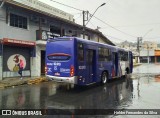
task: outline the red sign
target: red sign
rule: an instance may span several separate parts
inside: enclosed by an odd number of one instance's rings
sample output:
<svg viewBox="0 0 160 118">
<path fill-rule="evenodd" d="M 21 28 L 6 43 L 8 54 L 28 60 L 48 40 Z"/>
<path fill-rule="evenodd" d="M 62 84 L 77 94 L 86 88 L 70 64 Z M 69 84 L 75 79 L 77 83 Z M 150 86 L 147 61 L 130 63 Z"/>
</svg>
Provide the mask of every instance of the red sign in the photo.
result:
<svg viewBox="0 0 160 118">
<path fill-rule="evenodd" d="M 155 50 L 155 56 L 160 56 L 160 50 Z"/>
<path fill-rule="evenodd" d="M 3 44 L 12 44 L 22 46 L 35 46 L 37 44 L 35 42 L 31 41 L 17 40 L 15 39 L 3 38 L 3 42 L 2 40 Z"/>
</svg>

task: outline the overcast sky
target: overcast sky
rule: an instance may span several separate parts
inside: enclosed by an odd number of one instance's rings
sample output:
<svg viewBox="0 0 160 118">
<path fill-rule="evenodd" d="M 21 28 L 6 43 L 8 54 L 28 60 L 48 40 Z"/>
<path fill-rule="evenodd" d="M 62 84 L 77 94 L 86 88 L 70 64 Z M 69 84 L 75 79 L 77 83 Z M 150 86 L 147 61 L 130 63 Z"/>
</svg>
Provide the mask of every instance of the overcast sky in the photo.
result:
<svg viewBox="0 0 160 118">
<path fill-rule="evenodd" d="M 160 42 L 160 0 L 53 0 L 53 1 L 49 0 L 39 0 L 41 1 L 51 5 L 66 12 L 73 14 L 75 19 L 75 22 L 82 25 L 82 12 L 62 5 L 55 2 L 53 2 L 55 1 L 83 10 L 87 10 L 92 14 L 94 13 L 95 9 L 103 3 L 107 4 L 103 6 L 98 9 L 94 16 L 100 19 L 106 23 L 102 22 L 93 17 L 87 26 L 93 29 L 97 29 L 97 26 L 100 27 L 100 31 L 110 39 L 111 41 L 116 42 L 121 42 L 126 40 L 128 41 L 135 42 L 137 41 L 137 37 L 143 37 L 143 41 L 156 41 Z"/>
</svg>

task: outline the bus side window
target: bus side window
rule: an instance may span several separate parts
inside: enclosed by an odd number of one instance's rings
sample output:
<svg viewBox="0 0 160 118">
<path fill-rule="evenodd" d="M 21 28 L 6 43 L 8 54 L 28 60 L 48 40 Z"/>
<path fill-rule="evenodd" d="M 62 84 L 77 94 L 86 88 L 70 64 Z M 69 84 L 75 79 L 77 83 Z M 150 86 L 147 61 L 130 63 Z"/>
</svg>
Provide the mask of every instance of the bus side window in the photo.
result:
<svg viewBox="0 0 160 118">
<path fill-rule="evenodd" d="M 128 55 L 129 57 L 129 53 L 127 51 L 125 57 L 126 57 L 126 61 L 128 61 L 129 60 Z"/>
<path fill-rule="evenodd" d="M 128 52 L 123 51 L 119 51 L 119 57 L 121 61 L 128 61 Z"/>
<path fill-rule="evenodd" d="M 110 50 L 108 48 L 104 48 L 104 61 L 111 61 L 110 54 Z"/>
<path fill-rule="evenodd" d="M 98 61 L 103 61 L 104 59 L 103 49 L 102 48 L 98 48 Z"/>
<path fill-rule="evenodd" d="M 78 51 L 77 49 L 78 53 L 77 51 L 78 55 L 78 61 L 84 61 L 84 47 L 82 43 L 78 43 Z"/>
<path fill-rule="evenodd" d="M 99 59 L 97 60 L 102 61 L 111 61 L 110 52 L 111 51 L 107 48 L 100 48 L 98 49 Z"/>
</svg>

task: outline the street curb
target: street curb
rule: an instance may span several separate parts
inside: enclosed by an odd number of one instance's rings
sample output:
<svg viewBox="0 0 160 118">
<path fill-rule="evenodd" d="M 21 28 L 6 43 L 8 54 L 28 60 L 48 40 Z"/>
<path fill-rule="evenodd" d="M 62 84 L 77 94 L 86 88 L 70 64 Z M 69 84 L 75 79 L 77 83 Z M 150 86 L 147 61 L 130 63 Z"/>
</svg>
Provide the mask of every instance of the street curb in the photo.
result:
<svg viewBox="0 0 160 118">
<path fill-rule="evenodd" d="M 133 64 L 133 67 L 136 67 L 142 65 L 141 63 L 137 63 Z"/>
<path fill-rule="evenodd" d="M 5 88 L 17 86 L 22 85 L 27 85 L 28 84 L 29 85 L 34 84 L 38 84 L 42 82 L 47 82 L 48 80 L 44 77 L 39 77 L 41 78 L 37 78 L 28 80 L 22 80 L 24 79 L 20 80 L 15 80 L 14 82 L 14 80 L 7 82 L 2 82 L 4 81 L 0 82 L 0 89 L 4 89 Z"/>
</svg>

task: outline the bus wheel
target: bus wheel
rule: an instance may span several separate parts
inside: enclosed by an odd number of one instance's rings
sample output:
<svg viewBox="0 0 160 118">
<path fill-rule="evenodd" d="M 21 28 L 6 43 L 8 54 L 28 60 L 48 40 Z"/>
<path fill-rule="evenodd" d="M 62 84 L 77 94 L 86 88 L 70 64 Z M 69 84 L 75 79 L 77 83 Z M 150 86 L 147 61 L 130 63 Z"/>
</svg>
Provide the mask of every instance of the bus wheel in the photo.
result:
<svg viewBox="0 0 160 118">
<path fill-rule="evenodd" d="M 105 72 L 103 72 L 101 78 L 102 84 L 106 84 L 108 79 L 108 74 Z"/>
<path fill-rule="evenodd" d="M 126 71 L 125 73 L 125 77 L 124 75 L 125 79 L 127 79 L 127 75 L 128 75 Z"/>
<path fill-rule="evenodd" d="M 125 79 L 128 78 L 129 70 L 130 69 L 126 68 L 125 75 Z"/>
</svg>

